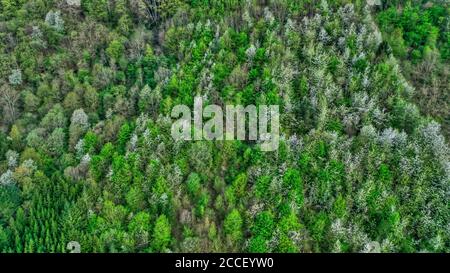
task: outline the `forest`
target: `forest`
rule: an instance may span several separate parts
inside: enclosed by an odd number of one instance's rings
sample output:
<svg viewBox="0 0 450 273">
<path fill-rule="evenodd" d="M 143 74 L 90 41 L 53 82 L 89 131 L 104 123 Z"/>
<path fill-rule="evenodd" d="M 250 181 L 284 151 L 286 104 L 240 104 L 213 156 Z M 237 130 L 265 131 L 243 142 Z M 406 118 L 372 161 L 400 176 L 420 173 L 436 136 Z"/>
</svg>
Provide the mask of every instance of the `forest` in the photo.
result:
<svg viewBox="0 0 450 273">
<path fill-rule="evenodd" d="M 83 252 L 140 252 L 153 253 L 186 252 L 306 253 L 355 252 L 375 253 L 450 252 L 450 10 L 448 1 L 390 0 L 0 0 L 0 253 L 68 253 L 75 241 Z M 172 108 L 180 104 L 193 106 L 195 96 L 203 97 L 203 105 L 278 105 L 280 110 L 280 139 L 277 151 L 264 151 L 252 140 L 204 140 L 176 141 L 171 137 Z"/>
</svg>

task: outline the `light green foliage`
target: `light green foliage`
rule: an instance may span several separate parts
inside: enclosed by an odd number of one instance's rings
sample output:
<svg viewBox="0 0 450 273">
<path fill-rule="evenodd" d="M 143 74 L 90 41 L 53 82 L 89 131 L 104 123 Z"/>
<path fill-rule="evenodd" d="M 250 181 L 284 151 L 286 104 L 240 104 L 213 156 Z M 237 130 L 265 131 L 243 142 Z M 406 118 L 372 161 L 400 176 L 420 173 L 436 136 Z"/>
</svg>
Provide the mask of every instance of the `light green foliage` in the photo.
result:
<svg viewBox="0 0 450 273">
<path fill-rule="evenodd" d="M 168 220 L 166 216 L 162 215 L 157 218 L 154 228 L 153 232 L 153 236 L 152 247 L 154 251 L 159 252 L 164 252 L 167 248 L 168 247 L 171 240 L 171 228 Z"/>
<path fill-rule="evenodd" d="M 232 242 L 237 243 L 238 243 L 238 241 L 242 239 L 242 227 L 243 223 L 242 218 L 239 212 L 235 209 L 234 209 L 227 215 L 224 221 L 224 230 L 225 234 L 229 235 Z"/>
</svg>

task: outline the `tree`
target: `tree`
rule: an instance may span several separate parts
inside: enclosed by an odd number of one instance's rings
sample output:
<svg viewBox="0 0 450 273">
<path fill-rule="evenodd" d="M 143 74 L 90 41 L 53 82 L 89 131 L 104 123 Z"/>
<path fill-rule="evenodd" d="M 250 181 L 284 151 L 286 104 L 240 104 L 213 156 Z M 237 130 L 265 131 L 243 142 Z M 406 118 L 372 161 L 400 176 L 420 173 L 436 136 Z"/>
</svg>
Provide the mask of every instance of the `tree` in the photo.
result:
<svg viewBox="0 0 450 273">
<path fill-rule="evenodd" d="M 69 143 L 70 147 L 74 148 L 76 144 L 82 135 L 88 130 L 89 126 L 88 116 L 85 113 L 83 109 L 77 109 L 72 113 L 71 122 L 69 129 Z"/>
<path fill-rule="evenodd" d="M 285 186 L 291 193 L 291 198 L 293 198 L 299 207 L 302 207 L 304 198 L 303 189 L 303 183 L 298 170 L 294 169 L 289 169 L 285 174 L 283 177 L 283 181 Z"/>
<path fill-rule="evenodd" d="M 444 1 L 369 0 L 274 1 L 204 0 L 0 0 L 0 252 L 67 252 L 67 242 L 78 241 L 83 252 L 326 252 L 450 252 L 449 214 L 450 149 L 445 134 L 450 126 L 448 105 L 449 11 Z M 208 104 L 224 109 L 226 105 L 278 105 L 285 114 L 280 117 L 280 145 L 274 153 L 260 150 L 260 140 L 174 141 L 172 133 L 179 129 L 170 117 L 173 106 L 183 104 L 187 114 L 199 95 Z M 219 124 L 205 116 L 206 131 Z M 200 132 L 184 125 L 185 136 Z M 372 6 L 381 1 L 384 7 Z"/>
<path fill-rule="evenodd" d="M 25 91 L 23 97 L 24 97 L 23 101 L 24 105 L 24 111 L 27 112 L 34 112 L 36 111 L 38 106 L 39 106 L 39 99 L 35 94 L 30 91 Z"/>
<path fill-rule="evenodd" d="M 253 235 L 250 240 L 249 247 L 249 251 L 251 252 L 264 253 L 268 252 L 268 242 L 271 238 L 275 226 L 274 223 L 274 217 L 270 211 L 263 211 L 256 216 L 254 224 L 251 229 Z"/>
<path fill-rule="evenodd" d="M 243 174 L 239 174 L 235 180 L 233 182 L 233 186 L 237 197 L 243 197 L 246 190 L 247 181 L 247 177 L 245 173 L 241 173 Z"/>
<path fill-rule="evenodd" d="M 144 209 L 145 205 L 145 196 L 142 189 L 140 187 L 136 186 L 132 186 L 131 188 L 126 195 L 125 199 L 126 199 L 128 205 L 132 210 L 137 211 Z"/>
<path fill-rule="evenodd" d="M 63 31 L 64 29 L 64 22 L 62 18 L 61 19 L 61 14 L 59 10 L 57 11 L 49 11 L 46 15 L 45 20 L 46 24 L 53 28 L 57 31 Z"/>
<path fill-rule="evenodd" d="M 21 130 L 19 128 L 15 123 L 11 128 L 11 130 L 9 134 L 9 136 L 11 143 L 11 148 L 15 149 L 16 150 L 20 150 L 23 148 L 22 144 L 23 142 Z M 6 145 L 6 142 L 5 143 Z"/>
<path fill-rule="evenodd" d="M 48 132 L 52 132 L 54 129 L 59 128 L 66 128 L 66 123 L 67 121 L 65 116 L 63 107 L 59 104 L 55 104 L 51 109 L 44 117 L 41 121 L 40 126 L 44 128 Z"/>
<path fill-rule="evenodd" d="M 128 229 L 131 234 L 133 237 L 135 244 L 135 245 L 138 250 L 143 249 L 144 249 L 148 246 L 149 242 L 150 222 L 150 217 L 148 213 L 144 212 L 138 212 L 133 218 L 128 225 Z"/>
<path fill-rule="evenodd" d="M 17 118 L 19 113 L 17 107 L 17 103 L 19 100 L 20 96 L 20 92 L 13 88 L 7 84 L 3 84 L 0 88 L 0 105 L 2 106 L 3 110 L 3 116 L 0 120 L 1 121 L 5 122 L 8 124 L 13 123 L 16 118 Z"/>
<path fill-rule="evenodd" d="M 160 215 L 157 219 L 154 227 L 152 239 L 152 249 L 156 252 L 165 252 L 169 246 L 169 245 L 171 241 L 171 227 L 168 218 L 164 215 Z"/>
<path fill-rule="evenodd" d="M 13 174 L 11 170 L 8 170 L 0 176 L 0 185 L 4 186 L 5 185 L 10 185 L 15 183 L 15 181 L 13 177 Z"/>
<path fill-rule="evenodd" d="M 228 235 L 232 243 L 236 244 L 237 243 L 242 239 L 243 234 L 242 229 L 243 221 L 241 216 L 238 210 L 237 209 L 233 209 L 226 217 L 224 221 L 224 226 L 223 224 L 225 234 Z"/>
<path fill-rule="evenodd" d="M 297 216 L 292 212 L 284 216 L 283 216 L 277 225 L 280 233 L 279 234 L 277 250 L 284 253 L 287 252 L 294 253 L 300 251 L 296 243 L 293 239 L 295 235 L 299 233 L 302 226 L 298 221 Z"/>
<path fill-rule="evenodd" d="M 83 95 L 84 104 L 89 112 L 96 112 L 99 102 L 99 100 L 97 92 L 91 85 L 87 84 L 85 87 L 84 96 Z"/>
<path fill-rule="evenodd" d="M 22 84 L 22 73 L 20 69 L 13 69 L 11 73 L 8 79 L 9 79 L 9 83 L 12 85 L 18 85 Z"/>
<path fill-rule="evenodd" d="M 195 200 L 195 196 L 196 198 L 200 193 L 201 185 L 201 181 L 200 176 L 196 173 L 191 173 L 188 178 L 187 183 L 187 190 L 190 196 Z"/>
<path fill-rule="evenodd" d="M 63 103 L 64 109 L 65 109 L 69 112 L 73 112 L 74 110 L 79 108 L 83 105 L 81 105 L 81 100 L 78 94 L 77 93 L 72 91 L 73 92 L 69 92 L 66 96 Z"/>
<path fill-rule="evenodd" d="M 125 48 L 124 49 L 123 41 L 121 41 L 117 39 L 116 39 L 112 41 L 111 42 L 106 50 L 107 53 L 109 57 L 117 61 L 119 60 L 123 53 Z"/>
<path fill-rule="evenodd" d="M 0 131 L 0 160 L 3 160 L 6 150 L 7 152 L 8 146 L 7 137 L 4 133 Z"/>
<path fill-rule="evenodd" d="M 63 128 L 56 128 L 51 134 L 48 139 L 47 142 L 48 151 L 54 156 L 59 156 L 64 152 L 66 136 Z"/>
<path fill-rule="evenodd" d="M 139 94 L 139 99 L 138 104 L 139 110 L 143 113 L 149 114 L 153 116 L 156 116 L 159 110 L 160 103 L 162 99 L 162 94 L 161 96 L 160 88 L 158 87 L 153 90 L 147 85 L 145 85 L 142 89 Z"/>
<path fill-rule="evenodd" d="M 98 20 L 105 21 L 108 19 L 108 11 L 110 10 L 108 7 L 108 1 L 106 0 L 89 0 L 87 1 L 82 1 L 81 5 L 82 4 L 83 8 L 87 10 L 90 15 L 98 19 Z"/>
</svg>

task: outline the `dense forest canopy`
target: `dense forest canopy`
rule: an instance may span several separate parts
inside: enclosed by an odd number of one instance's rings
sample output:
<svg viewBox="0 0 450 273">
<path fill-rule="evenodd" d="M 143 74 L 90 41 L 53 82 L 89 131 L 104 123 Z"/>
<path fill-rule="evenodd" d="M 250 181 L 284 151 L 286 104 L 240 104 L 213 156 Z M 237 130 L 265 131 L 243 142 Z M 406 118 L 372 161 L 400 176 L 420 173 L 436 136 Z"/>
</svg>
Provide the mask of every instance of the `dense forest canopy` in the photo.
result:
<svg viewBox="0 0 450 273">
<path fill-rule="evenodd" d="M 449 100 L 450 22 L 448 1 L 320 0 L 0 0 L 0 252 L 68 252 L 68 242 L 78 242 L 82 252 L 450 252 L 450 197 Z M 171 109 L 178 104 L 193 105 L 195 96 L 201 96 L 206 104 L 279 105 L 281 121 L 279 149 L 272 152 L 261 151 L 254 141 L 175 141 L 171 136 Z"/>
</svg>

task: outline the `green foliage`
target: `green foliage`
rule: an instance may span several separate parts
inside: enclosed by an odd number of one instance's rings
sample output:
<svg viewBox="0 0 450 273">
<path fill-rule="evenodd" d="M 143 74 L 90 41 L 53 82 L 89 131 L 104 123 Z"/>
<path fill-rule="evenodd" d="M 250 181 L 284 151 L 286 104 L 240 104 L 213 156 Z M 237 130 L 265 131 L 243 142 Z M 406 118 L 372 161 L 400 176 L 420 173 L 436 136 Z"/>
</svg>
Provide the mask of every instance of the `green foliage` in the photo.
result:
<svg viewBox="0 0 450 273">
<path fill-rule="evenodd" d="M 283 177 L 283 179 L 284 187 L 289 191 L 291 192 L 290 197 L 293 198 L 299 207 L 302 207 L 304 199 L 303 192 L 303 183 L 298 170 L 292 169 L 288 169 Z"/>
<path fill-rule="evenodd" d="M 236 197 L 238 197 L 238 198 L 243 196 L 245 192 L 247 183 L 247 178 L 246 174 L 242 173 L 243 174 L 239 174 L 234 181 L 233 180 L 232 186 L 234 189 Z"/>
<path fill-rule="evenodd" d="M 400 1 L 397 5 L 386 5 L 377 15 L 377 20 L 385 38 L 394 54 L 401 61 L 403 73 L 416 89 L 413 95 L 414 101 L 422 113 L 429 115 L 441 122 L 444 128 L 443 132 L 447 137 L 450 136 L 449 101 L 446 91 L 449 84 L 448 67 L 450 55 L 450 32 L 448 27 L 450 10 L 447 3 L 439 1 L 430 1 L 426 3 L 419 1 Z M 397 101 L 394 110 L 396 111 L 393 116 L 396 124 L 400 123 L 409 133 L 417 124 L 418 110 L 404 101 Z M 411 120 L 407 120 L 406 115 L 411 115 Z M 401 124 L 412 121 L 411 125 Z M 405 114 L 405 110 L 410 113 Z"/>
<path fill-rule="evenodd" d="M 402 47 L 406 46 L 409 50 L 409 56 L 415 61 L 421 60 L 424 55 L 424 50 L 426 46 L 437 49 L 438 43 L 443 45 L 441 57 L 448 60 L 448 49 L 449 45 L 447 40 L 448 32 L 443 26 L 445 21 L 448 16 L 448 10 L 442 5 L 433 5 L 432 7 L 423 9 L 418 6 L 407 5 L 400 11 L 392 7 L 378 14 L 378 21 L 384 31 L 389 31 L 394 28 L 393 36 L 393 40 L 391 44 L 395 46 L 394 51 L 399 57 L 403 57 L 407 54 Z M 399 43 L 397 46 L 395 42 Z"/>
<path fill-rule="evenodd" d="M 270 198 L 270 193 L 269 189 L 271 181 L 271 177 L 269 176 L 260 176 L 256 182 L 255 189 L 255 195 L 259 198 Z"/>
<path fill-rule="evenodd" d="M 282 217 L 277 225 L 280 231 L 280 236 L 278 245 L 276 250 L 280 252 L 297 252 L 300 250 L 292 239 L 292 232 L 300 232 L 302 226 L 299 222 L 295 214 L 290 213 Z"/>
<path fill-rule="evenodd" d="M 126 145 L 131 136 L 133 130 L 132 126 L 128 123 L 124 123 L 120 129 L 118 136 L 118 143 L 119 151 L 121 151 L 121 152 L 125 151 Z"/>
<path fill-rule="evenodd" d="M 187 183 L 187 190 L 188 192 L 191 196 L 192 197 L 198 196 L 201 186 L 201 180 L 199 175 L 195 173 L 191 173 L 188 178 Z"/>
<path fill-rule="evenodd" d="M 226 217 L 223 224 L 224 231 L 229 237 L 232 243 L 238 243 L 242 238 L 243 234 L 242 230 L 243 226 L 243 221 L 241 216 L 238 210 L 234 209 L 226 216 Z"/>
<path fill-rule="evenodd" d="M 252 230 L 253 235 L 250 240 L 249 247 L 249 251 L 259 253 L 265 253 L 269 250 L 268 247 L 268 242 L 271 238 L 275 226 L 274 219 L 273 215 L 268 211 L 264 211 L 257 215 L 255 219 L 255 222 L 251 230 Z"/>
<path fill-rule="evenodd" d="M 115 60 L 119 60 L 123 53 L 125 48 L 124 47 L 123 42 L 119 40 L 113 40 L 111 42 L 106 50 L 107 53 L 109 57 Z"/>
<path fill-rule="evenodd" d="M 171 227 L 168 218 L 164 215 L 162 215 L 157 218 L 153 231 L 153 236 L 152 247 L 154 251 L 159 252 L 163 252 L 168 248 L 171 241 Z"/>
<path fill-rule="evenodd" d="M 312 1 L 308 0 L 260 1 L 170 1 L 82 0 L 79 8 L 77 1 L 24 1 L 0 0 L 1 35 L 0 54 L 0 252 L 67 252 L 67 242 L 80 242 L 82 252 L 352 252 L 449 252 L 450 246 L 448 192 L 449 185 L 448 108 L 448 62 L 449 56 L 448 5 L 441 1 L 383 1 L 381 6 L 367 6 L 365 1 Z M 278 105 L 280 110 L 280 140 L 277 151 L 265 153 L 254 140 L 212 141 L 175 141 L 171 135 L 171 109 L 180 103 L 192 107 L 196 95 L 202 96 L 206 105 Z"/>
</svg>

